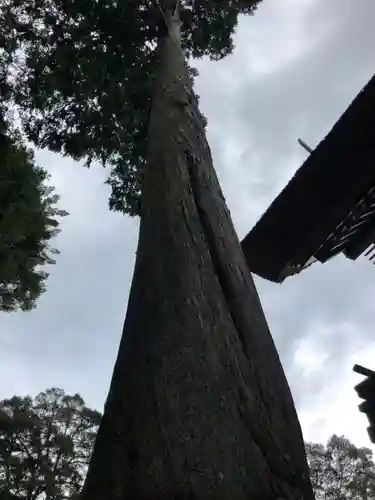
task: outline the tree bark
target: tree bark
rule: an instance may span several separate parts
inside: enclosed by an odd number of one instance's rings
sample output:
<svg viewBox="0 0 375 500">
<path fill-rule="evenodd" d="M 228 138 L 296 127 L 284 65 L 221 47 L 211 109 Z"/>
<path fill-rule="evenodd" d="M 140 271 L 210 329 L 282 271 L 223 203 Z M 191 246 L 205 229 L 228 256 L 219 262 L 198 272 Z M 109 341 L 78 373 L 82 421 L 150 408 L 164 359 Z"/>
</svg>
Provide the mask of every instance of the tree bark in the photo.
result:
<svg viewBox="0 0 375 500">
<path fill-rule="evenodd" d="M 175 26 L 161 42 L 161 66 L 150 119 L 148 160 L 144 180 L 142 212 L 136 262 L 122 338 L 100 429 L 81 500 L 194 499 L 308 500 L 313 499 L 301 431 L 291 394 L 250 273 L 247 266 L 212 164 L 211 155 L 182 49 L 177 41 Z"/>
</svg>

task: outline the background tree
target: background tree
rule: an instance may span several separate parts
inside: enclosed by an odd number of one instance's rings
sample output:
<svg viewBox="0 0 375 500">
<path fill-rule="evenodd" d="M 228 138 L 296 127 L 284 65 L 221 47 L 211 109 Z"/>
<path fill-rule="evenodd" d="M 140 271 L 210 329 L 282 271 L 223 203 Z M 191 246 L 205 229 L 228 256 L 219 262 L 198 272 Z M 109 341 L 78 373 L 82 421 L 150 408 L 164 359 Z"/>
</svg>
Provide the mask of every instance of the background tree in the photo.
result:
<svg viewBox="0 0 375 500">
<path fill-rule="evenodd" d="M 44 270 L 46 264 L 55 264 L 54 255 L 59 254 L 58 250 L 50 245 L 50 240 L 60 232 L 58 218 L 68 213 L 58 208 L 59 196 L 54 193 L 54 187 L 47 185 L 49 177 L 46 171 L 34 163 L 33 152 L 24 145 L 19 134 L 6 130 L 5 122 L 0 115 L 0 270 L 0 310 L 8 312 L 19 309 L 28 310 L 35 307 L 37 298 L 46 290 L 46 280 L 48 273 Z"/>
<path fill-rule="evenodd" d="M 315 443 L 307 443 L 306 448 L 312 483 L 317 500 L 370 500 L 375 499 L 375 465 L 373 461 L 373 455 L 371 450 L 367 448 L 358 448 L 343 436 L 333 435 L 329 440 L 326 446 Z"/>
<path fill-rule="evenodd" d="M 0 402 L 0 500 L 45 500 L 61 500 L 65 498 L 72 499 L 81 489 L 101 416 L 99 412 L 87 408 L 82 398 L 78 395 L 66 395 L 63 390 L 53 388 L 41 393 L 34 398 L 16 396 Z"/>
<path fill-rule="evenodd" d="M 212 164 L 210 151 L 205 135 L 205 125 L 192 84 L 193 71 L 185 61 L 205 55 L 218 60 L 233 50 L 232 38 L 239 15 L 253 13 L 258 0 L 79 0 L 4 0 L 0 20 L 0 28 L 14 54 L 12 100 L 18 107 L 25 133 L 36 144 L 78 159 L 99 160 L 111 168 L 108 182 L 112 185 L 111 208 L 141 216 L 137 257 L 123 334 L 104 413 L 82 495 L 83 500 L 218 498 L 273 500 L 277 497 L 310 500 L 312 496 L 302 435 L 290 391 Z"/>
<path fill-rule="evenodd" d="M 9 122 L 8 100 L 10 89 L 7 80 L 8 59 L 6 51 L 0 49 L 0 217 L 0 310 L 10 312 L 18 309 L 27 310 L 33 308 L 37 299 L 46 288 L 45 281 L 49 274 L 45 272 L 45 264 L 55 264 L 53 256 L 59 252 L 50 245 L 50 240 L 60 232 L 57 217 L 66 216 L 67 212 L 59 209 L 57 205 L 59 197 L 47 183 L 49 177 L 46 171 L 35 163 L 32 150 L 25 146 L 20 133 Z"/>
</svg>

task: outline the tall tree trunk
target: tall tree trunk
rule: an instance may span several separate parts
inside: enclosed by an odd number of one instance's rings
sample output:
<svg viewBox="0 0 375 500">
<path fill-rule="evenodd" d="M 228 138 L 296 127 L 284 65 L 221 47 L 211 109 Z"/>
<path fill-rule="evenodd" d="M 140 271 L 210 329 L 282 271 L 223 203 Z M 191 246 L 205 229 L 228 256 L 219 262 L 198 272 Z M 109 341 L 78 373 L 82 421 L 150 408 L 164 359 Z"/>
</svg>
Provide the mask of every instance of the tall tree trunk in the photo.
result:
<svg viewBox="0 0 375 500">
<path fill-rule="evenodd" d="M 134 274 L 122 338 L 104 413 L 82 497 L 83 500 L 191 499 L 272 500 L 279 498 L 309 500 L 313 498 L 300 427 L 289 388 L 215 173 L 184 56 L 178 41 L 178 31 L 174 22 L 169 35 L 161 41 L 161 66 L 150 120 L 148 161 L 145 175 L 140 233 Z"/>
</svg>

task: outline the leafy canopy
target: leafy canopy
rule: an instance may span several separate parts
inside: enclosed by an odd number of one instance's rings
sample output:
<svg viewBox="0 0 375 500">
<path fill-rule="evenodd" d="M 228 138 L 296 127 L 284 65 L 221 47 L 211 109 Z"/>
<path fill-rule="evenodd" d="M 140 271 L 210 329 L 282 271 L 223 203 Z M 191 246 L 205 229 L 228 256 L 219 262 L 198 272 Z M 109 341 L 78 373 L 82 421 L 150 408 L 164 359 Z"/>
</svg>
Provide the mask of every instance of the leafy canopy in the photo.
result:
<svg viewBox="0 0 375 500">
<path fill-rule="evenodd" d="M 110 208 L 134 215 L 138 213 L 141 188 L 140 177 L 145 161 L 149 113 L 158 60 L 156 46 L 165 31 L 159 5 L 163 0 L 4 0 L 0 19 L 0 28 L 12 57 L 12 99 L 20 110 L 24 130 L 31 141 L 35 144 L 77 159 L 86 159 L 86 165 L 95 160 L 111 167 L 108 183 L 112 186 Z M 260 0 L 181 0 L 182 42 L 188 58 L 209 57 L 216 60 L 223 58 L 233 50 L 232 38 L 239 14 L 252 14 Z"/>
<path fill-rule="evenodd" d="M 48 275 L 43 269 L 43 265 L 55 263 L 53 256 L 59 252 L 50 246 L 50 240 L 60 231 L 57 218 L 68 214 L 57 207 L 59 196 L 54 193 L 54 187 L 47 185 L 49 177 L 46 171 L 35 163 L 33 153 L 25 144 L 20 133 L 11 123 L 11 115 L 9 105 L 11 90 L 8 80 L 8 74 L 12 61 L 11 52 L 0 48 L 0 214 L 0 311 L 28 310 L 35 306 L 35 301 L 45 289 L 45 281 Z"/>
<path fill-rule="evenodd" d="M 44 184 L 48 177 L 47 173 L 33 162 L 33 153 L 23 145 L 18 135 L 5 135 L 0 132 L 0 290 L 0 310 L 7 312 L 19 309 L 28 310 L 34 307 L 36 299 L 46 290 L 45 281 L 49 274 L 42 270 L 45 264 L 55 264 L 53 257 L 59 251 L 50 246 L 50 239 L 59 233 L 58 223 L 55 217 L 67 214 L 56 207 L 59 197 L 54 192 L 54 188 Z"/>
<path fill-rule="evenodd" d="M 358 448 L 343 436 L 339 436 L 333 435 L 329 440 L 326 446 L 315 443 L 307 443 L 306 446 L 307 457 L 310 469 L 310 475 L 312 484 L 317 500 L 375 500 L 375 465 L 373 461 L 372 451 L 367 448 Z"/>
<path fill-rule="evenodd" d="M 32 151 L 25 146 L 19 133 L 10 129 L 0 107 L 0 311 L 10 312 L 18 309 L 27 310 L 34 308 L 36 299 L 46 290 L 45 281 L 49 274 L 43 270 L 44 264 L 55 264 L 53 257 L 59 251 L 50 246 L 50 240 L 60 232 L 59 225 L 56 217 L 64 216 L 68 213 L 59 209 L 57 205 L 60 197 L 54 193 L 54 188 L 46 183 L 49 177 L 46 171 L 35 164 Z"/>
<path fill-rule="evenodd" d="M 52 500 L 59 500 L 72 497 L 80 492 L 88 465 L 101 416 L 99 412 L 87 408 L 82 398 L 78 395 L 66 395 L 62 390 L 53 388 L 41 393 L 34 398 L 16 396 L 0 402 L 0 498 L 9 499 L 41 500 L 45 498 Z"/>
</svg>

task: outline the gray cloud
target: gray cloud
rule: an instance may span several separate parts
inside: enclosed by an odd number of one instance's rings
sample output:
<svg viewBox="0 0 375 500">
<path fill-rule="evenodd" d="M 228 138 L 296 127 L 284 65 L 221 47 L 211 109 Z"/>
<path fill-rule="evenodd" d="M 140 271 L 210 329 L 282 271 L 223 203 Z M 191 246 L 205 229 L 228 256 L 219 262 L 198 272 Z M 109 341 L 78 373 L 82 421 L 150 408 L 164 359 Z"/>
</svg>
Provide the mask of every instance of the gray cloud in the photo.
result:
<svg viewBox="0 0 375 500">
<path fill-rule="evenodd" d="M 303 161 L 306 154 L 295 141 L 299 135 L 312 145 L 318 143 L 375 70 L 375 33 L 373 26 L 375 7 L 373 0 L 359 0 L 354 4 L 348 0 L 272 0 L 264 0 L 254 17 L 243 19 L 238 28 L 235 54 L 218 63 L 198 61 L 201 75 L 197 82 L 202 108 L 209 121 L 208 134 L 217 170 L 239 235 L 243 237 Z M 89 404 L 101 409 L 107 391 L 120 335 L 133 268 L 138 222 L 107 211 L 108 190 L 103 183 L 107 173 L 98 167 L 88 171 L 68 160 L 40 151 L 37 158 L 51 170 L 54 184 L 62 195 L 61 203 L 72 215 L 63 221 L 63 232 L 56 242 L 62 253 L 52 269 L 47 292 L 34 312 L 0 316 L 0 398 L 15 393 L 36 392 L 52 385 L 74 392 L 79 391 Z M 308 439 L 325 439 L 328 433 L 352 432 L 350 437 L 364 439 L 365 425 L 357 413 L 352 388 L 354 379 L 349 375 L 355 354 L 364 359 L 364 349 L 371 343 L 374 317 L 372 304 L 375 290 L 375 268 L 363 258 L 354 263 L 343 258 L 337 258 L 323 266 L 318 264 L 280 286 L 255 279 L 267 317 L 292 387 Z M 335 411 L 342 411 L 343 405 L 336 388 L 350 401 L 360 432 L 335 418 Z M 330 410 L 323 415 L 320 411 L 324 402 L 329 400 Z"/>
<path fill-rule="evenodd" d="M 372 27 L 375 5 L 369 0 L 361 0 L 356 4 L 357 10 L 353 11 L 352 2 L 346 0 L 327 3 L 322 1 L 304 1 L 297 3 L 291 0 L 273 2 L 265 0 L 254 17 L 245 18 L 239 28 L 235 53 L 219 63 L 209 66 L 204 62 L 199 63 L 201 78 L 198 85 L 204 112 L 209 118 L 209 135 L 218 170 L 231 207 L 238 208 L 235 213 L 242 214 L 245 205 L 252 219 L 245 226 L 238 215 L 234 216 L 241 234 L 245 233 L 303 161 L 305 153 L 295 141 L 300 136 L 314 146 L 323 138 L 346 107 L 375 71 L 374 35 Z M 237 144 L 237 153 L 231 160 L 216 152 L 226 148 L 228 134 Z M 233 181 L 234 172 L 238 173 L 238 182 Z"/>
<path fill-rule="evenodd" d="M 40 162 L 49 166 L 57 193 L 62 193 L 61 206 L 69 210 L 70 216 L 62 221 L 62 232 L 56 240 L 56 246 L 62 251 L 55 266 L 51 266 L 47 292 L 42 296 L 36 309 L 31 312 L 1 316 L 0 355 L 0 397 L 16 391 L 37 391 L 53 385 L 75 392 L 79 391 L 94 406 L 101 407 L 105 398 L 120 336 L 135 255 L 138 221 L 107 211 L 108 190 L 104 183 L 106 172 L 99 167 L 88 170 L 48 153 L 42 152 L 36 156 Z M 18 384 L 18 378 L 22 378 L 22 384 Z"/>
</svg>

